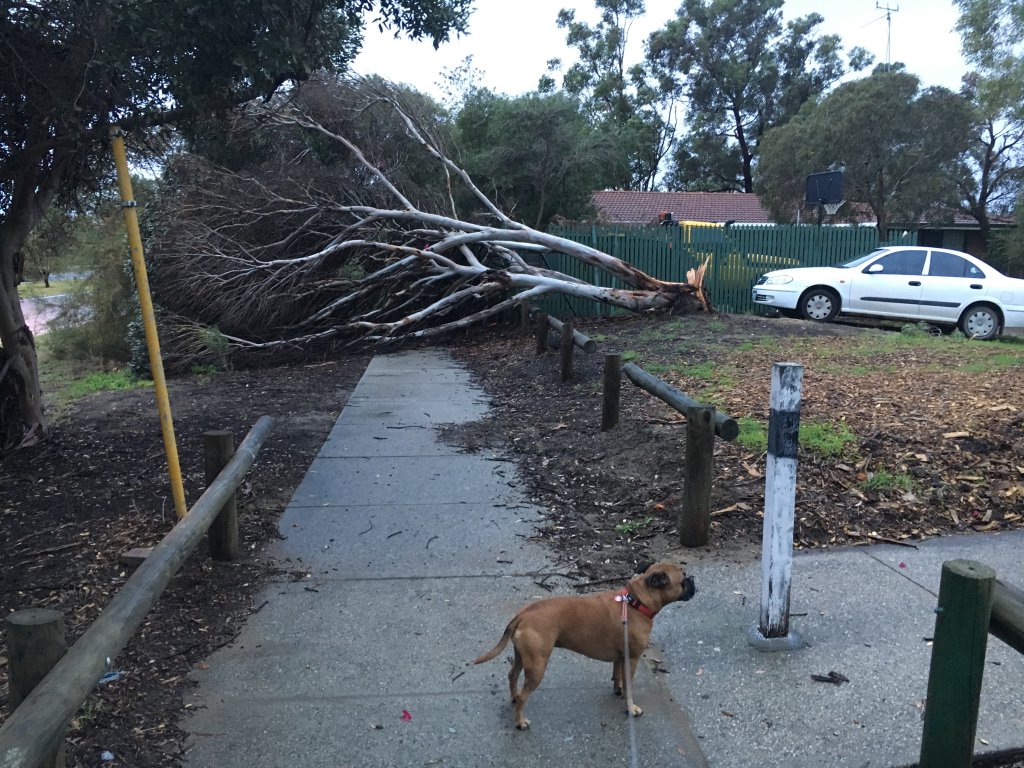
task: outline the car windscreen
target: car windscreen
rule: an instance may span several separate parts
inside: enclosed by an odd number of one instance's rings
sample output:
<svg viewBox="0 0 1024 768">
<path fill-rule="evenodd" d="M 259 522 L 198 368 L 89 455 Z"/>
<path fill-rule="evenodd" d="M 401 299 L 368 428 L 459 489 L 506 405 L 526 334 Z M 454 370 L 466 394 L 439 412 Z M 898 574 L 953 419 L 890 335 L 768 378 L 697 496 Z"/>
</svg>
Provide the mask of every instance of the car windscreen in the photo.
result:
<svg viewBox="0 0 1024 768">
<path fill-rule="evenodd" d="M 869 253 L 855 258 L 849 261 L 834 265 L 839 268 L 855 268 L 885 251 L 885 249 L 877 249 Z"/>
</svg>

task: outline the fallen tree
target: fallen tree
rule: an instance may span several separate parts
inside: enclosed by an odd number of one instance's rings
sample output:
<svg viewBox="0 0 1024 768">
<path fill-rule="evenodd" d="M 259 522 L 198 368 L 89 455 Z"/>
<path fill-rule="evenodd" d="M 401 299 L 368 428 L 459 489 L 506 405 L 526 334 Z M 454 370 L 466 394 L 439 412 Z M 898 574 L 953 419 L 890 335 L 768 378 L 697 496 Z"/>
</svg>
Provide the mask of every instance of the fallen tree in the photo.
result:
<svg viewBox="0 0 1024 768">
<path fill-rule="evenodd" d="M 664 282 L 596 249 L 528 227 L 510 218 L 484 194 L 392 96 L 378 94 L 398 115 L 408 137 L 436 160 L 446 177 L 447 190 L 457 183 L 468 189 L 484 216 L 459 218 L 453 194 L 447 195 L 451 215 L 425 211 L 408 197 L 346 136 L 292 106 L 250 114 L 264 129 L 293 137 L 298 130 L 310 141 L 326 141 L 344 148 L 355 162 L 345 179 L 359 178 L 362 196 L 377 198 L 370 204 L 325 191 L 326 174 L 305 183 L 299 173 L 282 183 L 280 174 L 244 175 L 217 168 L 194 156 L 176 157 L 170 169 L 172 195 L 166 199 L 154 245 L 157 298 L 166 310 L 161 323 L 170 327 L 172 366 L 204 361 L 223 362 L 239 352 L 390 342 L 445 334 L 488 319 L 517 304 L 552 294 L 565 294 L 639 312 L 654 310 L 678 313 L 711 311 L 703 284 L 704 268 L 689 271 L 687 283 Z M 522 255 L 532 249 L 565 253 L 615 278 L 623 288 L 601 287 L 558 272 L 531 265 Z"/>
</svg>

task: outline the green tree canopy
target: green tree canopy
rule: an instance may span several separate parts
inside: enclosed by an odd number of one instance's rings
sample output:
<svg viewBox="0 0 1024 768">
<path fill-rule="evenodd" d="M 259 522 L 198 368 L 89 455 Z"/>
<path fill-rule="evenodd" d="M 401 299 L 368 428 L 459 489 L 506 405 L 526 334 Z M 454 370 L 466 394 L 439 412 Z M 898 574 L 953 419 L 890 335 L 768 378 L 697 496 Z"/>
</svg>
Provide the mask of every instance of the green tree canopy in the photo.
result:
<svg viewBox="0 0 1024 768">
<path fill-rule="evenodd" d="M 663 159 L 673 143 L 674 97 L 654 83 L 644 63 L 626 67 L 626 46 L 631 23 L 645 13 L 644 0 L 594 0 L 601 17 L 594 26 L 577 20 L 575 9 L 561 9 L 556 20 L 559 28 L 566 29 L 566 43 L 578 50 L 579 60 L 564 73 L 562 88 L 580 102 L 588 118 L 624 148 L 628 156 L 628 165 L 620 178 L 610 180 L 609 185 L 626 189 L 650 190 L 654 188 Z M 548 67 L 554 71 L 562 64 L 553 59 Z"/>
<path fill-rule="evenodd" d="M 921 89 L 918 78 L 904 71 L 880 68 L 869 77 L 842 84 L 819 103 L 808 103 L 793 120 L 768 132 L 763 138 L 756 180 L 757 191 L 776 219 L 789 222 L 802 203 L 805 177 L 808 173 L 840 169 L 844 171 L 844 198 L 868 206 L 877 219 L 880 237 L 884 239 L 891 221 L 916 221 L 925 216 L 943 217 L 956 208 L 957 191 L 950 177 L 969 140 L 972 113 L 968 101 L 944 88 Z"/>
<path fill-rule="evenodd" d="M 687 119 L 691 127 L 676 155 L 671 185 L 684 189 L 734 189 L 747 192 L 753 191 L 753 170 L 763 133 L 789 120 L 808 99 L 818 96 L 845 74 L 838 35 L 817 36 L 815 31 L 824 19 L 816 13 L 782 24 L 782 0 L 683 0 L 677 16 L 650 37 L 648 55 L 651 67 L 666 84 L 671 84 L 689 100 Z M 850 67 L 857 70 L 869 63 L 870 57 L 861 48 L 851 51 Z"/>
<path fill-rule="evenodd" d="M 592 192 L 603 185 L 604 179 L 625 163 L 624 154 L 604 134 L 589 124 L 576 101 L 563 93 L 546 94 L 534 93 L 509 99 L 482 89 L 468 99 L 456 120 L 456 128 L 463 165 L 478 186 L 511 216 L 537 229 L 544 229 L 556 215 L 577 219 L 590 213 Z"/>
<path fill-rule="evenodd" d="M 961 13 L 957 27 L 961 34 L 965 57 L 976 69 L 964 79 L 962 92 L 974 105 L 974 137 L 964 156 L 957 182 L 960 192 L 960 209 L 977 220 L 983 237 L 989 241 L 989 215 L 1010 213 L 1024 190 L 1024 42 L 1024 3 L 1020 0 L 956 0 Z"/>
<path fill-rule="evenodd" d="M 957 28 L 961 35 L 964 56 L 975 68 L 979 76 L 979 97 L 983 100 L 993 100 L 1000 104 L 1015 105 L 1018 118 L 1024 113 L 1024 0 L 954 0 L 954 4 L 960 11 Z"/>
<path fill-rule="evenodd" d="M 133 131 L 173 124 L 259 96 L 267 97 L 285 81 L 300 81 L 316 70 L 342 68 L 357 53 L 365 14 L 376 10 L 375 23 L 439 44 L 467 24 L 469 0 L 190 0 L 13 0 L 0 17 L 0 189 L 0 344 L 8 364 L 8 385 L 15 391 L 25 432 L 40 433 L 44 426 L 33 342 L 23 318 L 16 290 L 20 271 L 20 251 L 30 233 L 55 197 L 93 188 L 110 172 L 106 128 L 115 123 Z"/>
</svg>

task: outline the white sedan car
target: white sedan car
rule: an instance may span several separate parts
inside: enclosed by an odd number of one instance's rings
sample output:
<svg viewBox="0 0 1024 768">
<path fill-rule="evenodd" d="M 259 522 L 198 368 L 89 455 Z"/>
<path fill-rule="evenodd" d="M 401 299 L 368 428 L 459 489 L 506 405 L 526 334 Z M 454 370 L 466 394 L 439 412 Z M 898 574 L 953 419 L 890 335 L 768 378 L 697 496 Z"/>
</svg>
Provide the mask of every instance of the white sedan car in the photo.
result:
<svg viewBox="0 0 1024 768">
<path fill-rule="evenodd" d="M 835 266 L 782 269 L 763 274 L 757 281 L 752 291 L 754 303 L 779 309 L 785 314 L 820 321 L 831 321 L 840 313 L 927 322 L 941 326 L 958 327 L 967 337 L 989 339 L 999 336 L 1004 328 L 1024 328 L 1024 280 L 1005 276 L 986 263 L 968 254 L 952 250 L 914 246 L 881 247 L 850 261 Z"/>
</svg>

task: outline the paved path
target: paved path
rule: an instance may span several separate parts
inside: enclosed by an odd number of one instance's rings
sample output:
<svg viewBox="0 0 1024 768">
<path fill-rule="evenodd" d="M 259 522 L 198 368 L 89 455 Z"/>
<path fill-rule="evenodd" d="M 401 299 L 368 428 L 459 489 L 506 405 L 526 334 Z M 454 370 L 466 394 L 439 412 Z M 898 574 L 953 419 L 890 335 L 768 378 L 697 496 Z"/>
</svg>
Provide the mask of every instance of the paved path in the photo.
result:
<svg viewBox="0 0 1024 768">
<path fill-rule="evenodd" d="M 462 369 L 441 352 L 424 351 L 374 358 L 281 520 L 282 539 L 273 552 L 287 568 L 310 576 L 272 585 L 236 642 L 208 659 L 209 669 L 197 672 L 190 768 L 484 766 L 575 768 L 628 765 L 628 722 L 609 690 L 609 666 L 558 650 L 528 710 L 534 727 L 524 734 L 513 730 L 504 657 L 477 667 L 466 664 L 497 641 L 508 619 L 523 602 L 546 594 L 535 585 L 536 574 L 553 569 L 545 550 L 528 540 L 541 513 L 524 500 L 514 466 L 493 454 L 460 454 L 436 440 L 436 425 L 485 415 L 485 400 Z M 940 538 L 912 548 L 877 546 L 797 555 L 793 568 L 792 625 L 811 645 L 796 652 L 762 653 L 749 646 L 746 633 L 758 618 L 760 564 L 705 558 L 691 567 L 699 589 L 694 601 L 665 609 L 655 625 L 651 646 L 669 673 L 655 675 L 643 664 L 638 675 L 638 698 L 647 714 L 636 721 L 639 767 L 790 768 L 903 766 L 917 761 L 941 562 L 959 557 L 985 561 L 1005 580 L 1024 587 L 1024 532 Z M 1024 746 L 1024 658 L 991 638 L 983 686 L 977 752 Z M 810 676 L 835 670 L 850 679 L 840 686 L 813 682 Z"/>
<path fill-rule="evenodd" d="M 535 585 L 536 574 L 554 568 L 544 549 L 528 540 L 540 515 L 523 497 L 513 464 L 487 454 L 461 454 L 435 439 L 438 424 L 477 419 L 487 411 L 483 393 L 471 385 L 467 373 L 443 353 L 423 351 L 374 358 L 280 521 L 283 539 L 272 551 L 287 569 L 308 572 L 310 577 L 270 586 L 237 641 L 208 659 L 208 669 L 196 672 L 195 714 L 186 725 L 193 737 L 187 764 L 193 768 L 461 766 L 570 767 L 628 766 L 628 723 L 620 700 L 611 695 L 610 666 L 557 650 L 542 685 L 529 701 L 530 732 L 514 731 L 504 656 L 481 666 L 466 663 L 496 643 L 508 620 L 525 601 L 548 594 Z M 647 714 L 636 721 L 641 766 L 693 768 L 706 765 L 680 708 L 671 702 L 662 679 L 641 666 L 638 697 Z"/>
</svg>

